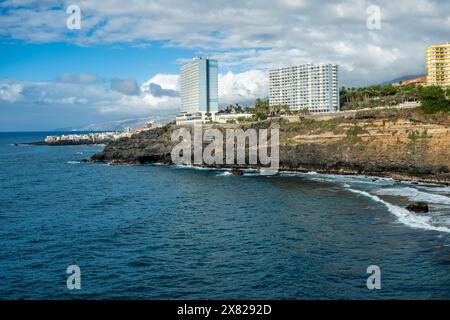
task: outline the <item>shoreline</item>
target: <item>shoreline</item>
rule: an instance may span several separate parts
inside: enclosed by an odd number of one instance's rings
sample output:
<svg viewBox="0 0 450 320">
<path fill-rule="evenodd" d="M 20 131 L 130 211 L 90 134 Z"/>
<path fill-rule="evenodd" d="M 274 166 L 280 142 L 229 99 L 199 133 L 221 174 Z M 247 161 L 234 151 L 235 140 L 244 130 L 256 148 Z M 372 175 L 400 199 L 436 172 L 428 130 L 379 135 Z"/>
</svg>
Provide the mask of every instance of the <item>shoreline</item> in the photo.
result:
<svg viewBox="0 0 450 320">
<path fill-rule="evenodd" d="M 334 169 L 312 168 L 296 168 L 280 167 L 277 173 L 301 173 L 305 174 L 314 172 L 318 174 L 327 175 L 354 176 L 360 175 L 370 177 L 375 181 L 378 179 L 391 179 L 400 182 L 421 183 L 443 186 L 450 186 L 450 181 L 446 180 L 441 180 L 434 177 L 421 177 L 399 173 L 388 172 L 380 173 L 382 172 L 363 171 L 347 169 Z M 87 160 L 86 159 L 81 161 L 83 163 L 104 163 L 113 166 L 152 165 L 177 166 L 173 163 L 155 162 L 150 162 L 144 163 L 129 161 L 125 161 L 115 160 L 111 161 Z M 192 164 L 188 165 L 183 165 L 187 168 L 194 167 L 207 169 L 226 170 L 256 170 L 260 171 L 261 167 L 256 166 L 228 165 L 215 166 L 209 165 L 201 165 Z"/>
<path fill-rule="evenodd" d="M 101 146 L 105 147 L 110 141 L 106 141 L 102 142 L 103 141 L 97 142 L 71 142 L 67 141 L 61 142 L 57 142 L 51 143 L 43 141 L 35 141 L 37 142 L 32 142 L 16 143 L 10 144 L 13 146 L 19 147 L 20 146 L 50 146 L 54 147 L 63 146 Z"/>
</svg>

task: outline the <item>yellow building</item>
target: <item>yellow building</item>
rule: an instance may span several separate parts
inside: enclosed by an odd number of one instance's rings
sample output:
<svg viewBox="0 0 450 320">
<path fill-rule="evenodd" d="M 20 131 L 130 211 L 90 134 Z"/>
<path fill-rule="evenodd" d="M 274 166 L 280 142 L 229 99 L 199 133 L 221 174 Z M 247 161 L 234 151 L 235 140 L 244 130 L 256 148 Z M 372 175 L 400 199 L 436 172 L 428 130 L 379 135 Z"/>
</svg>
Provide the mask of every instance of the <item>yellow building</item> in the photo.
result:
<svg viewBox="0 0 450 320">
<path fill-rule="evenodd" d="M 450 43 L 446 43 L 448 44 L 435 45 L 428 47 L 426 52 L 427 64 L 427 85 L 433 85 L 439 86 L 442 88 L 450 88 Z"/>
</svg>

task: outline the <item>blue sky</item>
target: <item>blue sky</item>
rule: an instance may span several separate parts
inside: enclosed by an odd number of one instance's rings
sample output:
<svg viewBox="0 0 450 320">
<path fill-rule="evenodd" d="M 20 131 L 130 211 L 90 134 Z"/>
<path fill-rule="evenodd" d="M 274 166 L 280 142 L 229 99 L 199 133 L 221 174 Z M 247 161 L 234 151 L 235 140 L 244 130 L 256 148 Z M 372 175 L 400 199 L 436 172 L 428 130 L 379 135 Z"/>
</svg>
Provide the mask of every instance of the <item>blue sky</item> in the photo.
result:
<svg viewBox="0 0 450 320">
<path fill-rule="evenodd" d="M 184 57 L 188 58 L 195 54 L 192 50 L 184 50 L 179 48 L 163 49 L 161 43 L 155 42 L 150 47 L 140 48 L 134 48 L 127 45 L 103 45 L 86 47 L 68 43 L 49 43 L 39 44 L 20 41 L 14 41 L 7 44 L 0 44 L 0 77 L 26 81 L 53 81 L 63 73 L 80 74 L 94 74 L 106 78 L 123 78 L 134 77 L 139 83 L 148 80 L 150 75 L 161 73 L 177 73 L 181 65 L 176 60 Z"/>
<path fill-rule="evenodd" d="M 192 0 L 130 0 L 125 3 L 120 0 L 91 1 L 87 0 L 64 1 L 52 0 L 2 0 L 0 6 L 0 131 L 52 130 L 57 128 L 74 127 L 120 119 L 151 117 L 158 121 L 168 120 L 177 113 L 179 106 L 178 72 L 182 64 L 199 54 L 219 60 L 219 104 L 239 103 L 250 106 L 257 97 L 268 97 L 267 73 L 269 68 L 305 63 L 335 63 L 340 65 L 342 86 L 361 86 L 378 83 L 404 76 L 425 73 L 425 49 L 429 44 L 450 42 L 450 2 L 446 0 L 340 0 L 336 1 L 296 0 L 216 0 L 212 1 Z M 81 8 L 81 30 L 69 30 L 66 25 L 67 17 L 66 9 L 71 3 Z M 380 9 L 380 29 L 367 28 L 368 8 L 374 5 Z"/>
</svg>

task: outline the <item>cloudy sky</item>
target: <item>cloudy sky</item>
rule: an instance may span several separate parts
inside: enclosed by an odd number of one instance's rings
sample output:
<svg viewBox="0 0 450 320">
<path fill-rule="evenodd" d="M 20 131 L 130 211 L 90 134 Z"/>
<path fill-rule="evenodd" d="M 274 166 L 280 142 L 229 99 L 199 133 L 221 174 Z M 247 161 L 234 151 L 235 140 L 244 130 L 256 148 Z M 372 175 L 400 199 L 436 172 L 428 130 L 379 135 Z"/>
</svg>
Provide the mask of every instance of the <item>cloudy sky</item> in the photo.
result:
<svg viewBox="0 0 450 320">
<path fill-rule="evenodd" d="M 100 1 L 0 0 L 0 131 L 33 130 L 45 130 L 120 119 L 149 116 L 166 118 L 175 115 L 179 106 L 178 73 L 181 65 L 195 56 L 202 55 L 217 58 L 220 64 L 219 95 L 222 104 L 233 103 L 250 104 L 255 98 L 268 96 L 266 71 L 271 68 L 309 62 L 318 63 L 338 63 L 341 67 L 341 86 L 360 86 L 379 83 L 407 75 L 425 74 L 425 49 L 429 44 L 450 42 L 450 1 L 446 0 L 363 0 L 343 1 L 291 0 L 185 0 L 104 0 Z M 66 24 L 69 14 L 65 13 L 69 5 L 77 5 L 81 10 L 81 29 L 69 30 Z M 367 21 L 372 12 L 367 9 L 374 5 L 381 9 L 380 29 L 368 29 Z"/>
</svg>

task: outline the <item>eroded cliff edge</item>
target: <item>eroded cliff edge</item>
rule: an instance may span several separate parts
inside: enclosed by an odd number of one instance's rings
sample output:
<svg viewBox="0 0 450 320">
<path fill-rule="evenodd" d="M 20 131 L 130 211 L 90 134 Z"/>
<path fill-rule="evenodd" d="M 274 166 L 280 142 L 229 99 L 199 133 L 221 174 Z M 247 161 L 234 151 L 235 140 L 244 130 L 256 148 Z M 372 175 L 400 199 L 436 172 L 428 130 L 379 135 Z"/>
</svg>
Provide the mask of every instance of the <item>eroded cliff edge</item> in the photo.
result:
<svg viewBox="0 0 450 320">
<path fill-rule="evenodd" d="M 425 115 L 418 108 L 359 112 L 349 116 L 315 117 L 309 116 L 286 119 L 271 119 L 280 124 L 280 170 L 305 172 L 312 171 L 323 173 L 352 174 L 361 174 L 446 184 L 450 184 L 450 118 L 447 114 Z M 171 163 L 171 150 L 175 144 L 171 140 L 171 135 L 176 126 L 167 124 L 167 126 L 147 131 L 109 143 L 103 151 L 93 156 L 91 160 L 120 164 Z M 270 121 L 256 123 L 233 125 L 211 125 L 221 130 L 228 128 L 267 128 L 271 125 Z"/>
</svg>

